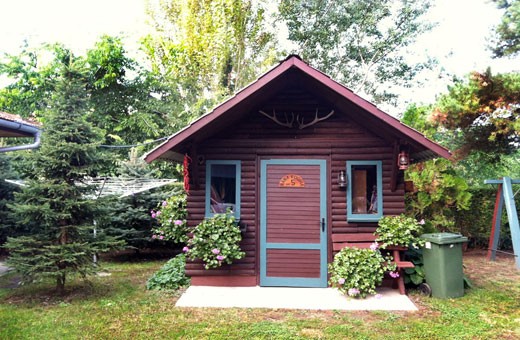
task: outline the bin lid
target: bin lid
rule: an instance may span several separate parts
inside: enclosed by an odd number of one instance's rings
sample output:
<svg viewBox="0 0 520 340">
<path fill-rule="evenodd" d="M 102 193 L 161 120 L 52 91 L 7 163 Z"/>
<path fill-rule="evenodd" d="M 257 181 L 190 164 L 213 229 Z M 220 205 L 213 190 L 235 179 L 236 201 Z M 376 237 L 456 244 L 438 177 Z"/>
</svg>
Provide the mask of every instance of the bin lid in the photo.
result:
<svg viewBox="0 0 520 340">
<path fill-rule="evenodd" d="M 452 233 L 431 233 L 429 234 L 425 234 L 421 235 L 421 239 L 422 238 L 429 242 L 437 244 L 442 244 L 461 243 L 466 242 L 468 241 L 467 237 L 465 237 L 460 234 Z"/>
</svg>

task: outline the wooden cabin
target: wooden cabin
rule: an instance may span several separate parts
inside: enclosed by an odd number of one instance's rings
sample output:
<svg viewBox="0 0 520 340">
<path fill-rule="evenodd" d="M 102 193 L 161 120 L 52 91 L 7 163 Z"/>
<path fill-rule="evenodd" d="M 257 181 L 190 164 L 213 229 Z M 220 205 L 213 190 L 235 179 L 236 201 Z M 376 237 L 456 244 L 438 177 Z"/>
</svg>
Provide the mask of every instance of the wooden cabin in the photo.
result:
<svg viewBox="0 0 520 340">
<path fill-rule="evenodd" d="M 327 264 L 333 260 L 332 234 L 373 233 L 381 216 L 399 214 L 405 211 L 403 170 L 409 162 L 418 162 L 437 157 L 450 157 L 449 151 L 387 114 L 295 56 L 290 56 L 237 94 L 171 137 L 146 155 L 146 162 L 162 159 L 182 162 L 187 154 L 191 160 L 189 170 L 190 186 L 188 200 L 188 226 L 196 226 L 202 219 L 230 208 L 246 229 L 241 246 L 246 253 L 246 258 L 213 270 L 205 270 L 200 263 L 188 263 L 186 269 L 194 285 L 327 287 Z"/>
</svg>

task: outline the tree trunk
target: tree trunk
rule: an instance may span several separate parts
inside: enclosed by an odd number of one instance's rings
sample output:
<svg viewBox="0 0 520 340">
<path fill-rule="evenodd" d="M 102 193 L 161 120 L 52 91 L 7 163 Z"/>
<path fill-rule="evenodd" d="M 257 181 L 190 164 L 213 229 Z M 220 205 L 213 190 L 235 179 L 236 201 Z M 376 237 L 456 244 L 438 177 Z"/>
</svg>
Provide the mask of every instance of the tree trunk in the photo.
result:
<svg viewBox="0 0 520 340">
<path fill-rule="evenodd" d="M 56 280 L 56 288 L 57 292 L 59 295 L 63 295 L 65 292 L 65 287 L 66 275 L 67 274 L 63 273 L 59 275 Z"/>
</svg>

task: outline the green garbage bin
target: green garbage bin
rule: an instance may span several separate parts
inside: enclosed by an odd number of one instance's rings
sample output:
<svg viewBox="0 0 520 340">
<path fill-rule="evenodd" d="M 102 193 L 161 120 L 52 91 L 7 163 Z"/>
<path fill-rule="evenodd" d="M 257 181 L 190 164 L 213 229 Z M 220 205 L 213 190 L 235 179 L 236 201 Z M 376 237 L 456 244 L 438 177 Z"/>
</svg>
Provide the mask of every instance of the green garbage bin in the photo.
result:
<svg viewBox="0 0 520 340">
<path fill-rule="evenodd" d="M 464 282 L 462 258 L 462 243 L 467 242 L 467 238 L 459 234 L 449 233 L 433 233 L 431 234 L 424 234 L 420 237 L 425 240 L 425 244 L 423 248 L 423 259 L 426 283 L 430 286 L 432 292 L 432 296 L 440 298 L 452 298 L 464 296 Z"/>
</svg>

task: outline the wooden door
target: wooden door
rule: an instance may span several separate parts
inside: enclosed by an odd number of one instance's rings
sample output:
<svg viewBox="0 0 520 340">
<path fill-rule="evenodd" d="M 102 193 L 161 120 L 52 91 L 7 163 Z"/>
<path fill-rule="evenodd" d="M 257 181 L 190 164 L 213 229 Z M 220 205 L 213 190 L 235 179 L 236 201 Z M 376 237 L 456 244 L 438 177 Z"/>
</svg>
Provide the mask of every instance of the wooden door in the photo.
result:
<svg viewBox="0 0 520 340">
<path fill-rule="evenodd" d="M 260 285 L 269 286 L 327 287 L 327 249 L 326 160 L 286 160 L 261 160 L 260 221 Z"/>
</svg>

